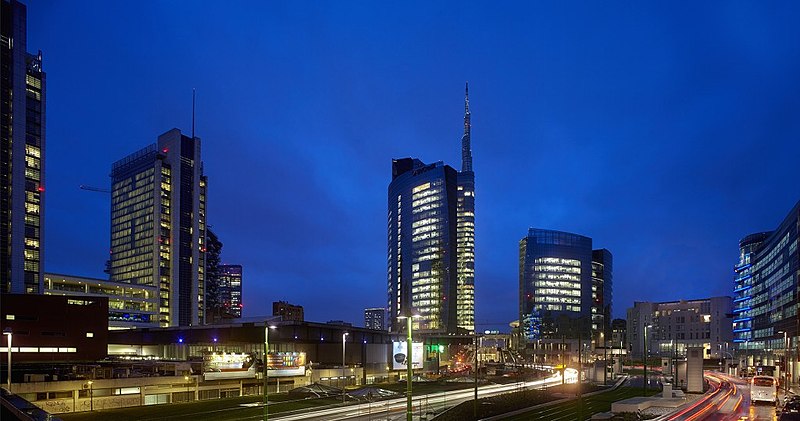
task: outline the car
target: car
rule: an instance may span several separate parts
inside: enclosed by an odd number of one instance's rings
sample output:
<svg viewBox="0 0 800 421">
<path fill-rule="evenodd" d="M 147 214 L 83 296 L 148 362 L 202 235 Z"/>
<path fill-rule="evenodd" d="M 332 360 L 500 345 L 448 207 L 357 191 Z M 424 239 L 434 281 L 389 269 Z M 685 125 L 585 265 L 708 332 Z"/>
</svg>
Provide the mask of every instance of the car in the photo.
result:
<svg viewBox="0 0 800 421">
<path fill-rule="evenodd" d="M 783 413 L 800 413 L 800 397 L 794 396 L 786 400 L 781 411 Z"/>
</svg>

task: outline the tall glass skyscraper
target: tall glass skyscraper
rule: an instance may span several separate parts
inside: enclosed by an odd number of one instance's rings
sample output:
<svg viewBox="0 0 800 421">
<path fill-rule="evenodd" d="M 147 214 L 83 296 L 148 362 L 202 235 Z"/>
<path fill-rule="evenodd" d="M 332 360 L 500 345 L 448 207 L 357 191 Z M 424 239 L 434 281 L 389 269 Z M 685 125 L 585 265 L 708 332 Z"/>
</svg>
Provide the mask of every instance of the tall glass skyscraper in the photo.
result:
<svg viewBox="0 0 800 421">
<path fill-rule="evenodd" d="M 796 350 L 800 339 L 798 328 L 798 288 L 800 284 L 800 238 L 797 233 L 800 228 L 800 203 L 799 201 L 775 230 L 748 235 L 739 242 L 739 261 L 734 267 L 734 317 L 733 322 L 734 342 L 738 343 L 738 348 L 750 356 L 748 365 L 753 365 L 753 358 L 757 355 L 771 359 L 770 365 L 778 360 L 785 349 Z M 800 369 L 791 361 L 794 379 L 800 373 Z"/>
<path fill-rule="evenodd" d="M 153 294 L 159 297 L 158 323 L 161 327 L 201 325 L 205 320 L 206 188 L 207 183 L 200 155 L 200 138 L 183 136 L 178 129 L 173 129 L 159 136 L 157 142 L 113 164 L 111 173 L 112 183 L 110 281 L 152 287 Z"/>
<path fill-rule="evenodd" d="M 529 343 L 542 338 L 577 338 L 579 329 L 584 338 L 589 339 L 589 334 L 600 336 L 598 332 L 604 332 L 608 335 L 610 324 L 612 285 L 612 254 L 606 249 L 592 250 L 592 239 L 581 235 L 558 231 L 530 228 L 527 236 L 519 242 L 519 304 L 520 326 L 523 337 Z"/>
<path fill-rule="evenodd" d="M 45 153 L 45 117 L 46 75 L 42 67 L 42 53 L 33 54 L 27 53 L 26 26 L 26 6 L 15 0 L 2 0 L 0 47 L 0 105 L 2 112 L 0 119 L 0 281 L 0 292 L 18 294 L 43 292 L 44 195 L 45 185 L 44 157 Z"/>
<path fill-rule="evenodd" d="M 220 279 L 219 292 L 224 309 L 229 318 L 240 318 L 242 314 L 242 309 L 243 305 L 242 298 L 242 266 L 225 264 L 219 266 Z"/>
<path fill-rule="evenodd" d="M 467 90 L 465 102 L 464 133 L 462 137 L 462 172 L 440 162 L 426 164 L 417 159 L 407 158 L 392 160 L 392 180 L 388 189 L 388 257 L 387 262 L 388 322 L 390 331 L 398 332 L 404 330 L 405 324 L 397 317 L 413 314 L 420 315 L 413 321 L 413 329 L 427 332 L 446 333 L 463 333 L 474 330 L 474 182 L 470 137 L 470 114 Z"/>
</svg>

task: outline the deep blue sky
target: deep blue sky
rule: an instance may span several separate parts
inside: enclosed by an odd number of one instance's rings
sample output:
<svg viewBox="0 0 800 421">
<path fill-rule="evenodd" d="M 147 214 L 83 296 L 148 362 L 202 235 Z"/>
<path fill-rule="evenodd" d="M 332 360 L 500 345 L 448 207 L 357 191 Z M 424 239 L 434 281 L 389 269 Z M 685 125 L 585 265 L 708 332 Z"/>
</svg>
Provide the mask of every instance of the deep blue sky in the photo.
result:
<svg viewBox="0 0 800 421">
<path fill-rule="evenodd" d="M 43 49 L 48 80 L 47 127 L 46 271 L 102 277 L 109 246 L 109 198 L 77 189 L 81 183 L 109 188 L 110 163 L 152 142 L 161 133 L 175 127 L 191 131 L 191 88 L 198 88 L 197 123 L 209 185 L 209 221 L 224 243 L 223 261 L 245 265 L 245 316 L 265 315 L 278 298 L 303 305 L 308 320 L 342 319 L 362 325 L 364 307 L 386 305 L 386 196 L 392 158 L 410 156 L 459 166 L 464 82 L 470 80 L 476 186 L 476 258 L 477 320 L 479 328 L 502 327 L 517 317 L 518 243 L 530 226 L 582 233 L 614 253 L 614 314 L 621 318 L 634 300 L 668 300 L 730 294 L 738 239 L 748 233 L 775 228 L 800 197 L 798 167 L 800 148 L 800 3 L 690 2 L 526 2 L 495 5 L 488 2 L 177 2 L 28 1 L 28 50 Z"/>
</svg>

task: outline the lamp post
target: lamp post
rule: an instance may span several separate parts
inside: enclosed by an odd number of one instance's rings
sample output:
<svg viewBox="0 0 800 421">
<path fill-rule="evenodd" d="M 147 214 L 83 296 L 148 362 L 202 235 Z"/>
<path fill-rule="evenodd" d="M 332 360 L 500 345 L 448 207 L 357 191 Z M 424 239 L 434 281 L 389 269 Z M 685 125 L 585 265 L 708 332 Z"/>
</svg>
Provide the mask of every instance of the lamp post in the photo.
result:
<svg viewBox="0 0 800 421">
<path fill-rule="evenodd" d="M 647 359 L 648 355 L 647 342 L 647 330 L 650 325 L 644 325 L 643 348 L 643 356 L 644 354 L 643 363 L 643 387 L 646 397 L 647 381 Z"/>
<path fill-rule="evenodd" d="M 3 331 L 3 335 L 7 335 L 7 361 L 8 359 L 7 367 L 8 371 L 7 376 L 7 385 L 8 393 L 11 394 L 11 375 L 12 369 L 11 371 L 12 357 L 11 351 L 12 343 L 12 336 L 13 332 L 10 327 L 6 327 Z"/>
<path fill-rule="evenodd" d="M 413 412 L 412 397 L 413 358 L 412 337 L 412 318 L 420 318 L 420 315 L 413 315 L 411 316 L 398 316 L 398 320 L 403 319 L 407 320 L 407 349 L 406 353 L 407 375 L 407 404 L 406 417 L 407 421 L 412 421 Z"/>
<path fill-rule="evenodd" d="M 189 376 L 185 374 L 184 379 L 186 383 L 186 399 L 188 403 L 190 401 L 189 396 L 190 391 L 189 390 Z"/>
<path fill-rule="evenodd" d="M 776 333 L 783 333 L 784 337 L 783 339 L 784 355 L 784 367 L 785 389 L 788 394 L 790 377 L 788 375 L 789 366 L 788 361 L 788 345 L 787 343 L 788 335 L 787 331 L 780 331 Z"/>
<path fill-rule="evenodd" d="M 602 345 L 604 349 L 604 360 L 603 358 L 604 366 L 604 385 L 608 384 L 607 383 L 608 362 L 607 361 L 607 350 L 604 332 L 600 331 L 600 337 Z"/>
<path fill-rule="evenodd" d="M 345 379 L 345 350 L 346 338 L 349 334 L 349 332 L 344 332 L 342 335 L 342 378 Z M 342 390 L 342 402 L 345 403 L 346 396 L 345 392 L 345 388 L 343 385 Z"/>
<path fill-rule="evenodd" d="M 264 420 L 267 421 L 268 419 L 268 359 L 269 339 L 268 341 L 269 333 L 269 329 L 276 329 L 276 326 L 272 326 L 267 323 L 264 330 L 265 334 L 264 349 L 263 367 L 264 389 Z"/>
<path fill-rule="evenodd" d="M 90 401 L 90 412 L 94 411 L 93 410 L 93 381 L 89 380 L 88 383 L 89 387 Z"/>
<path fill-rule="evenodd" d="M 474 389 L 473 412 L 474 418 L 476 419 L 478 418 L 477 414 L 478 392 L 478 351 L 479 347 L 478 340 L 478 334 L 475 330 L 475 344 L 474 365 L 473 370 L 474 368 Z"/>
</svg>

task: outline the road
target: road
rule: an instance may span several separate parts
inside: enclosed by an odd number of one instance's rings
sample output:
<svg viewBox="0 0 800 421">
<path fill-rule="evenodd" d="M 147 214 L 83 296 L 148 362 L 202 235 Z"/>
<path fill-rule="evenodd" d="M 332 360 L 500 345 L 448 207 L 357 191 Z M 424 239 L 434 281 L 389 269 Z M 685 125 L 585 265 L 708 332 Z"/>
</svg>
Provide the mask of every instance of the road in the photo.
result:
<svg viewBox="0 0 800 421">
<path fill-rule="evenodd" d="M 749 396 L 749 383 L 744 380 L 719 373 L 709 373 L 705 375 L 712 384 L 713 391 L 691 405 L 677 413 L 664 418 L 667 421 L 728 421 L 751 420 L 777 420 L 776 406 L 766 403 L 751 404 Z"/>
<path fill-rule="evenodd" d="M 407 402 L 405 398 L 399 398 L 386 401 L 359 404 L 327 409 L 316 410 L 299 414 L 286 415 L 276 414 L 275 418 L 283 421 L 316 420 L 320 421 L 355 420 L 359 421 L 380 420 L 405 420 Z M 414 398 L 413 404 L 414 419 L 419 419 L 427 415 L 427 419 L 432 418 L 432 414 L 426 414 L 430 411 L 440 412 L 445 409 L 474 398 L 474 389 L 436 393 Z M 489 397 L 522 389 L 551 386 L 561 383 L 561 376 L 557 374 L 549 378 L 533 381 L 502 385 L 487 385 L 479 387 L 478 394 L 479 398 Z"/>
</svg>

